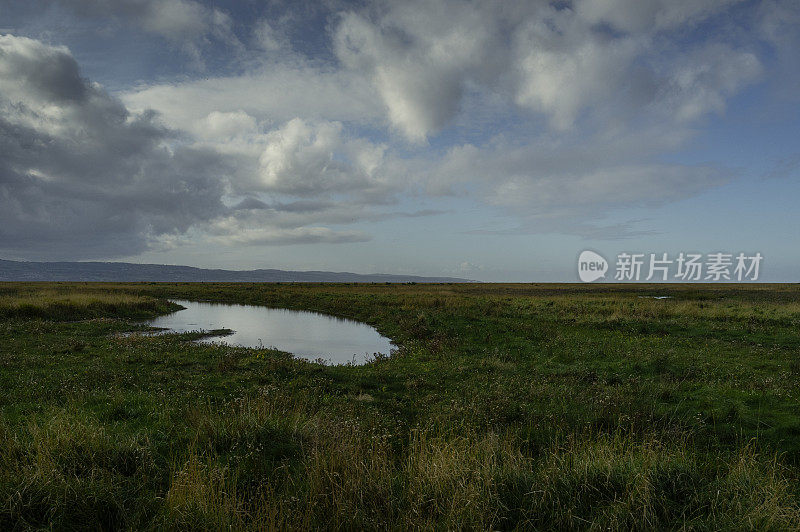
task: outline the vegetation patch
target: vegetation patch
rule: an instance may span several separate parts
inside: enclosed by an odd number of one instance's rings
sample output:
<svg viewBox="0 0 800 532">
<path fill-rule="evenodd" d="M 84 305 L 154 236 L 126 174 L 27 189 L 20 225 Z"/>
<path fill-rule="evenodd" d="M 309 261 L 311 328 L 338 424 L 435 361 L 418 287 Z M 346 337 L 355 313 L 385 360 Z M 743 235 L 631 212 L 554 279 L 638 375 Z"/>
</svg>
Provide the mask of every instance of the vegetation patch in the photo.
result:
<svg viewBox="0 0 800 532">
<path fill-rule="evenodd" d="M 799 289 L 785 285 L 653 286 L 296 284 L 0 284 L 0 529 L 54 528 L 214 529 L 325 528 L 352 529 L 760 529 L 800 529 Z M 251 304 L 317 311 L 367 322 L 398 343 L 398 353 L 361 366 L 328 366 L 297 359 L 284 352 L 192 342 L 203 334 L 127 335 L 143 327 L 136 319 L 174 310 L 169 298 Z"/>
</svg>

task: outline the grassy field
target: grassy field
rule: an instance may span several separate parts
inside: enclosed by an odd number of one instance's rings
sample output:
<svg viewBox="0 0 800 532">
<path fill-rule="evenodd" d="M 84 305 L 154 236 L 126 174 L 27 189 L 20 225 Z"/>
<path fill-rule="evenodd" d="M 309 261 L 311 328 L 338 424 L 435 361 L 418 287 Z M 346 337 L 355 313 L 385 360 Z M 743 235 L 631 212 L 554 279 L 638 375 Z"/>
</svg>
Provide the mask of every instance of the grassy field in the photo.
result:
<svg viewBox="0 0 800 532">
<path fill-rule="evenodd" d="M 800 287 L 789 285 L 473 285 L 219 284 L 0 284 L 0 529 L 213 529 L 328 528 L 351 529 L 727 529 L 798 530 L 800 524 Z M 167 298 L 224 301 L 318 311 L 368 322 L 401 346 L 395 355 L 363 366 L 325 366 L 295 359 L 283 352 L 194 344 L 195 333 L 151 337 L 120 334 L 144 328 L 134 320 L 174 310 Z"/>
</svg>

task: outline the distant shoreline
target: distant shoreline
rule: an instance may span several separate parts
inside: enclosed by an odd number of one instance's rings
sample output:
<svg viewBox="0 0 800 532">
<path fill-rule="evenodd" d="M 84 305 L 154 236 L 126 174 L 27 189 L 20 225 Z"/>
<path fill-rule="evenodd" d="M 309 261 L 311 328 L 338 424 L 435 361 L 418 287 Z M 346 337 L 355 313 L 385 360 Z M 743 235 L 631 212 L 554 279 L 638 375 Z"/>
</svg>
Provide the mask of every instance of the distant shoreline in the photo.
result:
<svg viewBox="0 0 800 532">
<path fill-rule="evenodd" d="M 467 283 L 476 281 L 460 278 L 386 274 L 360 274 L 348 272 L 310 271 L 291 271 L 274 269 L 238 270 L 208 269 L 177 265 L 141 264 L 118 262 L 32 262 L 0 260 L 0 281 L 21 282 L 41 281 L 58 282 L 200 282 L 378 282 L 401 283 L 415 282 L 422 283 Z"/>
</svg>

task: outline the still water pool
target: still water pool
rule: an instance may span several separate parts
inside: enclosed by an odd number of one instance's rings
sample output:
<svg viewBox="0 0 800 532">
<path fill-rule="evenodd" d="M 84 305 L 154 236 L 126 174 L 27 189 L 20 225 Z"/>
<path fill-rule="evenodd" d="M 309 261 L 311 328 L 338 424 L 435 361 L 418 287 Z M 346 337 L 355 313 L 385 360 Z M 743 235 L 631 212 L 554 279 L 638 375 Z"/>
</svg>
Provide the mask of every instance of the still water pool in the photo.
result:
<svg viewBox="0 0 800 532">
<path fill-rule="evenodd" d="M 147 321 L 148 325 L 176 332 L 205 331 L 220 329 L 230 329 L 234 331 L 232 335 L 203 338 L 200 342 L 209 343 L 218 342 L 231 345 L 255 348 L 264 347 L 273 347 L 309 360 L 322 359 L 330 364 L 364 364 L 377 353 L 388 355 L 394 347 L 388 338 L 381 335 L 372 327 L 363 323 L 312 312 L 268 308 L 260 306 L 225 304 L 174 300 L 186 309 Z"/>
</svg>

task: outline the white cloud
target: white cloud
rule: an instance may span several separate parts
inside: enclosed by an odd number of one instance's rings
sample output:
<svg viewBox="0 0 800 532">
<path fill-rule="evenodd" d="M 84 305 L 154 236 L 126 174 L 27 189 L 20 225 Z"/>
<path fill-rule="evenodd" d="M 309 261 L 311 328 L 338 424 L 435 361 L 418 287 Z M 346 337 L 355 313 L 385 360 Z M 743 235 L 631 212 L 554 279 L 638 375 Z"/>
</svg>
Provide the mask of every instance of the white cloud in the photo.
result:
<svg viewBox="0 0 800 532">
<path fill-rule="evenodd" d="M 205 34 L 215 27 L 224 30 L 228 30 L 229 18 L 217 10 L 209 10 L 199 3 L 185 0 L 162 0 L 148 2 L 144 4 L 140 19 L 144 29 L 171 39 L 192 39 Z"/>
<path fill-rule="evenodd" d="M 626 38 L 614 39 L 594 35 L 582 28 L 573 29 L 574 20 L 566 21 L 567 27 L 554 29 L 547 21 L 535 20 L 520 29 L 516 35 L 515 46 L 518 80 L 515 99 L 518 104 L 546 114 L 555 128 L 566 129 L 572 126 L 582 109 L 611 100 L 623 80 L 628 77 L 631 64 L 648 44 L 641 39 Z"/>
<path fill-rule="evenodd" d="M 197 120 L 205 118 L 212 111 L 224 113 L 242 111 L 267 124 L 284 122 L 299 116 L 311 120 L 331 120 L 379 124 L 381 117 L 380 104 L 368 85 L 362 80 L 345 73 L 300 62 L 273 62 L 259 66 L 257 70 L 230 77 L 210 77 L 192 81 L 155 84 L 140 87 L 120 94 L 120 98 L 129 107 L 136 110 L 155 109 L 172 128 L 191 129 Z"/>
<path fill-rule="evenodd" d="M 533 212 L 555 212 L 566 209 L 577 215 L 590 206 L 594 211 L 590 214 L 595 216 L 610 208 L 634 204 L 638 205 L 659 204 L 691 196 L 712 186 L 724 183 L 726 179 L 720 170 L 711 167 L 657 164 L 642 164 L 611 167 L 571 174 L 566 172 L 561 174 L 537 176 L 526 176 L 512 175 L 500 182 L 493 192 L 491 199 L 494 203 L 511 206 Z"/>
<path fill-rule="evenodd" d="M 210 243 L 229 245 L 280 245 L 303 244 L 332 243 L 348 243 L 369 241 L 371 237 L 362 231 L 339 231 L 320 226 L 287 228 L 279 227 L 254 227 L 244 224 L 238 219 L 232 217 L 219 220 L 207 229 L 208 233 L 207 239 Z"/>
<path fill-rule="evenodd" d="M 461 110 L 464 96 L 470 92 L 483 92 L 487 99 L 500 94 L 521 107 L 546 115 L 555 129 L 563 130 L 572 126 L 584 111 L 605 116 L 623 106 L 627 113 L 644 112 L 662 96 L 657 89 L 664 82 L 680 88 L 668 96 L 682 119 L 694 119 L 720 109 L 720 103 L 758 73 L 758 61 L 752 53 L 742 49 L 730 55 L 706 53 L 709 48 L 723 49 L 730 46 L 708 40 L 701 41 L 697 51 L 687 50 L 697 61 L 689 67 L 698 70 L 696 77 L 684 66 L 685 47 L 670 46 L 670 37 L 659 36 L 658 47 L 654 43 L 657 31 L 675 31 L 678 39 L 686 30 L 735 3 L 729 0 L 686 2 L 654 0 L 586 0 L 573 6 L 553 6 L 542 3 L 505 3 L 502 7 L 492 4 L 447 0 L 436 2 L 406 2 L 389 4 L 386 9 L 343 14 L 334 34 L 334 49 L 345 67 L 369 79 L 384 103 L 388 120 L 410 140 L 420 142 L 447 126 Z M 619 34 L 608 30 L 607 24 L 625 33 Z"/>
<path fill-rule="evenodd" d="M 324 193 L 347 194 L 355 191 L 359 194 L 389 192 L 393 187 L 395 177 L 387 167 L 385 153 L 386 147 L 360 139 L 346 139 L 343 134 L 343 125 L 337 122 L 323 122 L 311 124 L 297 117 L 266 135 L 264 149 L 260 157 L 261 179 L 266 189 L 299 196 L 314 196 Z"/>
<path fill-rule="evenodd" d="M 216 141 L 221 142 L 230 141 L 238 137 L 254 135 L 258 132 L 258 125 L 256 119 L 244 111 L 239 110 L 228 112 L 213 111 L 203 118 L 195 121 L 190 130 L 197 138 L 207 141 Z"/>
<path fill-rule="evenodd" d="M 686 122 L 698 119 L 712 112 L 722 113 L 725 109 L 727 99 L 739 91 L 742 87 L 758 78 L 762 71 L 761 65 L 754 53 L 736 50 L 722 44 L 711 44 L 689 55 L 679 64 L 671 67 L 658 99 L 659 105 L 666 109 L 666 115 L 675 117 L 679 121 Z"/>
<path fill-rule="evenodd" d="M 724 184 L 734 177 L 734 173 L 709 165 L 684 165 L 653 162 L 651 157 L 667 145 L 655 143 L 651 135 L 658 135 L 658 130 L 642 131 L 640 135 L 564 139 L 548 135 L 511 143 L 498 138 L 482 146 L 467 144 L 452 148 L 431 172 L 427 180 L 441 189 L 458 191 L 466 188 L 500 212 L 512 213 L 524 228 L 514 231 L 563 232 L 600 237 L 632 235 L 638 232 L 634 227 L 618 226 L 601 231 L 596 224 L 611 213 L 630 207 L 657 206 L 690 197 Z M 664 142 L 682 142 L 679 137 Z"/>
<path fill-rule="evenodd" d="M 489 79 L 503 67 L 494 61 L 502 58 L 497 52 L 500 38 L 495 18 L 470 3 L 445 1 L 432 3 L 409 2 L 396 4 L 375 23 L 361 14 L 351 13 L 344 15 L 334 34 L 334 47 L 339 58 L 348 68 L 366 75 L 374 84 L 386 108 L 390 122 L 413 141 L 424 141 L 429 134 L 440 129 L 457 114 L 467 81 Z"/>
<path fill-rule="evenodd" d="M 464 261 L 458 265 L 458 266 L 454 271 L 461 273 L 471 273 L 483 271 L 485 268 L 484 266 L 475 264 L 468 261 Z"/>
<path fill-rule="evenodd" d="M 794 0 L 765 0 L 758 3 L 758 9 L 755 17 L 759 33 L 768 44 L 773 54 L 773 62 L 770 76 L 777 94 L 780 98 L 795 102 L 800 98 L 800 91 L 796 90 L 800 83 L 800 65 L 797 59 L 797 51 L 800 47 L 800 3 Z"/>
<path fill-rule="evenodd" d="M 267 52 L 275 52 L 285 50 L 289 47 L 288 39 L 284 32 L 277 28 L 267 19 L 261 19 L 256 24 L 253 30 L 253 36 L 255 41 L 259 48 Z"/>
</svg>

